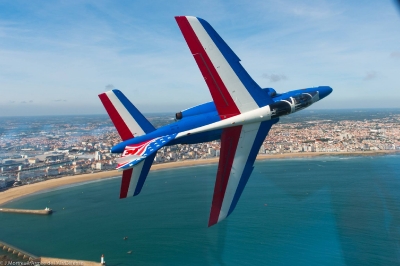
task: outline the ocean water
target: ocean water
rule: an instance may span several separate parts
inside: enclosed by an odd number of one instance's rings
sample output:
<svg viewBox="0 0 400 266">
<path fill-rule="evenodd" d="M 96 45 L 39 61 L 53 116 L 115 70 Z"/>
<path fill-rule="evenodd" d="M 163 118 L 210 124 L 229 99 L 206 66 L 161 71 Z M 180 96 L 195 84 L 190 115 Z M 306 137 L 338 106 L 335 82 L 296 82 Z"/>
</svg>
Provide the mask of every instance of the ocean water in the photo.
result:
<svg viewBox="0 0 400 266">
<path fill-rule="evenodd" d="M 99 261 L 101 254 L 105 255 L 107 265 L 386 265 L 400 265 L 400 155 L 347 157 L 341 156 L 257 161 L 253 173 L 233 214 L 225 220 L 213 227 L 207 228 L 208 219 L 217 165 L 210 165 L 151 172 L 140 195 L 136 197 L 122 200 L 118 199 L 120 179 L 116 178 L 68 187 L 35 195 L 7 204 L 7 207 L 26 208 L 43 208 L 47 206 L 55 210 L 52 216 L 36 216 L 0 213 L 0 239 L 36 255 L 54 257 Z"/>
</svg>

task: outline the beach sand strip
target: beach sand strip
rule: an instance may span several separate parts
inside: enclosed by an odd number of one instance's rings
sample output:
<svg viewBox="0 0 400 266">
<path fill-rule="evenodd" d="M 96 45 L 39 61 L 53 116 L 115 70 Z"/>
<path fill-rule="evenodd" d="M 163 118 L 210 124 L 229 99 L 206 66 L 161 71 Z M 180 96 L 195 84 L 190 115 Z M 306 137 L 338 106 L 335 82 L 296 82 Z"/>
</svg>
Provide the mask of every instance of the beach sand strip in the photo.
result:
<svg viewBox="0 0 400 266">
<path fill-rule="evenodd" d="M 60 187 L 69 185 L 114 177 L 121 175 L 121 173 L 116 170 L 106 171 L 70 176 L 61 177 L 18 187 L 14 187 L 4 191 L 0 192 L 0 206 L 8 202 L 36 193 Z M 372 156 L 396 153 L 396 151 L 367 151 L 363 152 L 339 152 L 335 153 L 317 152 L 288 153 L 280 154 L 262 154 L 257 156 L 257 160 L 279 159 L 290 158 L 298 158 L 322 156 Z M 151 171 L 166 169 L 170 169 L 200 165 L 213 164 L 217 164 L 219 159 L 220 158 L 212 158 L 210 159 L 188 160 L 159 164 L 155 164 L 151 167 Z"/>
</svg>

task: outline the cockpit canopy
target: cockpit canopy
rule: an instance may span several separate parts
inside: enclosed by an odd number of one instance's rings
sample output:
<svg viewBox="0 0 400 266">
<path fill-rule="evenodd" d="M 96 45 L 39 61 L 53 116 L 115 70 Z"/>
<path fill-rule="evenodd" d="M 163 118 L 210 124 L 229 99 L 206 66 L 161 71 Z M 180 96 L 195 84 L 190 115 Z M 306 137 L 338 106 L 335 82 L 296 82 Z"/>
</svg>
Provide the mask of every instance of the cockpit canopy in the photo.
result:
<svg viewBox="0 0 400 266">
<path fill-rule="evenodd" d="M 276 89 L 270 88 L 263 88 L 263 90 L 265 90 L 268 95 L 272 98 L 274 98 L 282 94 L 278 94 L 275 90 Z"/>
</svg>

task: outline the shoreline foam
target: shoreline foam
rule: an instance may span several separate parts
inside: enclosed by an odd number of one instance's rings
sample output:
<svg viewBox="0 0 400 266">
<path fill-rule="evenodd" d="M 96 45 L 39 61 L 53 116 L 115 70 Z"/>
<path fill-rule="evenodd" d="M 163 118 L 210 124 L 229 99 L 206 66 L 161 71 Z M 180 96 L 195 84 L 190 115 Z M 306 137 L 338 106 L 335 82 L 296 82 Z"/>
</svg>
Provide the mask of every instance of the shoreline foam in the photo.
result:
<svg viewBox="0 0 400 266">
<path fill-rule="evenodd" d="M 80 183 L 86 183 L 92 181 L 112 178 L 120 175 L 122 173 L 115 170 L 110 171 L 71 176 L 67 176 L 48 180 L 28 185 L 11 188 L 0 193 L 0 207 L 6 203 L 34 194 L 57 188 Z M 392 154 L 400 152 L 396 150 L 388 150 L 386 151 L 376 151 L 354 152 L 312 152 L 292 153 L 276 154 L 272 155 L 262 154 L 257 156 L 257 160 L 281 159 L 300 158 L 307 158 L 323 156 L 372 156 Z M 190 160 L 158 164 L 153 165 L 150 171 L 196 166 L 214 164 L 218 163 L 219 158 L 217 158 L 194 160 Z"/>
</svg>

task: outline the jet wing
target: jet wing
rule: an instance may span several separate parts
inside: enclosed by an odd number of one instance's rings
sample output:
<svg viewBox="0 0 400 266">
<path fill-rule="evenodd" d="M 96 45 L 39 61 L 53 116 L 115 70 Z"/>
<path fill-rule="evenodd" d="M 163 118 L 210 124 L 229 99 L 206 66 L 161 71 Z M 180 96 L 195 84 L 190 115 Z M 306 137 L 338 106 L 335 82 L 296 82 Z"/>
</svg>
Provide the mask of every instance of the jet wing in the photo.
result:
<svg viewBox="0 0 400 266">
<path fill-rule="evenodd" d="M 270 120 L 259 123 L 255 123 L 227 128 L 223 130 L 221 138 L 221 150 L 212 203 L 208 227 L 213 225 L 224 219 L 232 213 L 243 191 L 252 172 L 254 162 L 261 146 L 273 124 L 277 122 L 276 120 Z"/>
<path fill-rule="evenodd" d="M 177 16 L 176 20 L 202 74 L 207 84 L 221 119 L 229 118 L 229 117 L 267 105 L 273 102 L 270 96 L 264 91 L 259 86 L 249 75 L 240 63 L 240 59 L 237 56 L 218 34 L 209 23 L 200 18 L 188 16 Z"/>
</svg>

